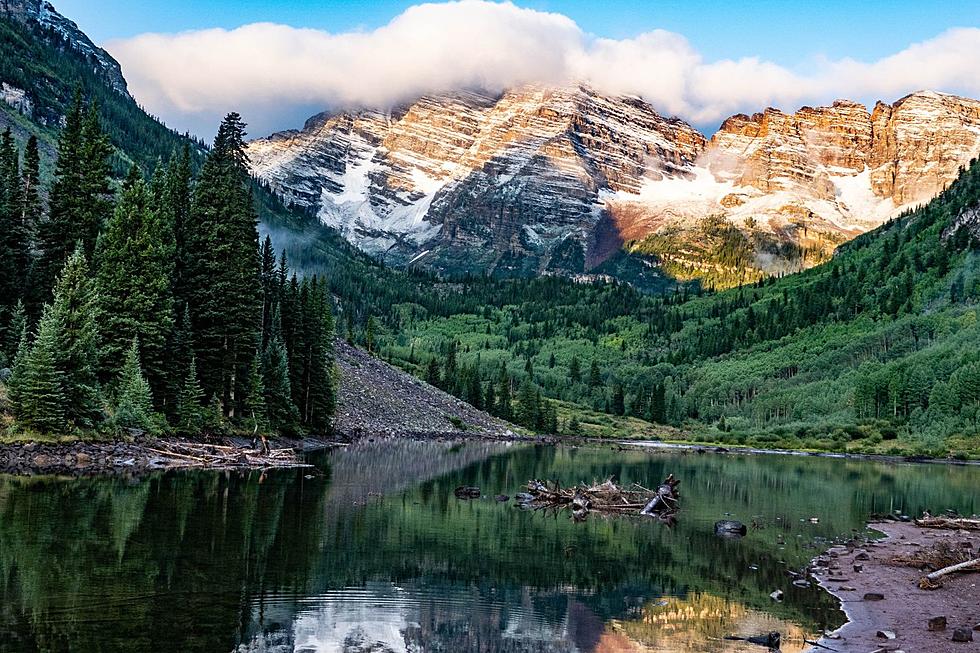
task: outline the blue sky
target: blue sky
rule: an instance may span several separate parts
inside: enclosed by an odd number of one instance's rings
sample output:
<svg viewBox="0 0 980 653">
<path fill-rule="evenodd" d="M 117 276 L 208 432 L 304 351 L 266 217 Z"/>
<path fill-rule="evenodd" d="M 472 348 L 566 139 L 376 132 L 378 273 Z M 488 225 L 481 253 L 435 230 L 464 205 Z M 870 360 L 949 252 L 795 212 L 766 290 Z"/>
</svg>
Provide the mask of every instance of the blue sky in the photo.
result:
<svg viewBox="0 0 980 653">
<path fill-rule="evenodd" d="M 891 102 L 913 91 L 927 89 L 980 97 L 980 3 L 895 0 L 888 2 L 758 0 L 753 2 L 690 0 L 520 0 L 514 4 L 477 0 L 422 5 L 404 0 L 355 1 L 301 0 L 286 3 L 261 0 L 57 0 L 56 6 L 119 60 L 136 99 L 175 128 L 207 136 L 227 110 L 237 109 L 250 121 L 254 136 L 301 125 L 304 118 L 320 111 L 362 107 L 387 108 L 425 94 L 461 88 L 479 88 L 496 92 L 522 83 L 589 83 L 605 93 L 640 95 L 662 113 L 682 117 L 708 133 L 732 113 L 760 111 L 770 105 L 787 110 L 846 98 L 872 104 L 879 99 Z"/>
<path fill-rule="evenodd" d="M 951 27 L 980 26 L 980 2 L 909 0 L 871 1 L 839 0 L 805 1 L 783 0 L 754 0 L 750 2 L 691 0 L 536 0 L 516 2 L 519 6 L 561 13 L 575 20 L 583 30 L 599 36 L 624 38 L 659 27 L 682 34 L 708 58 L 758 56 L 791 67 L 814 55 L 873 59 L 894 52 L 911 43 L 932 37 Z M 295 0 L 288 2 L 258 0 L 55 0 L 57 9 L 75 20 L 96 42 L 128 37 L 145 32 L 172 32 L 213 27 L 231 28 L 254 22 L 277 22 L 299 27 L 311 27 L 332 32 L 377 28 L 415 3 L 402 0 Z"/>
</svg>

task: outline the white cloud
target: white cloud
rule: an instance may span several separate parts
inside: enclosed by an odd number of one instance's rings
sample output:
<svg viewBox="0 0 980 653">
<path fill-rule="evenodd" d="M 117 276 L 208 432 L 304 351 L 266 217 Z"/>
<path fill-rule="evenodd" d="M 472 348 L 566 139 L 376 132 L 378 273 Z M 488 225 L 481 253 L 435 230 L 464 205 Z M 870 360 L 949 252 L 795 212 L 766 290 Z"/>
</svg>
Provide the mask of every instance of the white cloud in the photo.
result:
<svg viewBox="0 0 980 653">
<path fill-rule="evenodd" d="M 122 64 L 133 94 L 151 111 L 177 127 L 208 135 L 224 112 L 237 109 L 251 122 L 254 135 L 287 126 L 317 110 L 370 106 L 383 108 L 424 94 L 465 87 L 498 90 L 526 82 L 555 83 L 584 80 L 607 92 L 641 95 L 662 112 L 680 116 L 696 124 L 712 124 L 738 111 L 756 111 L 771 105 L 792 109 L 803 103 L 826 102 L 839 97 L 892 100 L 915 90 L 930 88 L 980 97 L 980 28 L 956 28 L 877 61 L 823 60 L 811 62 L 805 74 L 757 58 L 705 61 L 683 36 L 662 29 L 619 40 L 592 37 L 564 15 L 521 8 L 509 3 L 463 0 L 452 3 L 415 5 L 379 29 L 335 34 L 268 23 L 251 24 L 233 30 L 215 29 L 173 34 L 147 34 L 108 43 L 107 48 Z"/>
</svg>

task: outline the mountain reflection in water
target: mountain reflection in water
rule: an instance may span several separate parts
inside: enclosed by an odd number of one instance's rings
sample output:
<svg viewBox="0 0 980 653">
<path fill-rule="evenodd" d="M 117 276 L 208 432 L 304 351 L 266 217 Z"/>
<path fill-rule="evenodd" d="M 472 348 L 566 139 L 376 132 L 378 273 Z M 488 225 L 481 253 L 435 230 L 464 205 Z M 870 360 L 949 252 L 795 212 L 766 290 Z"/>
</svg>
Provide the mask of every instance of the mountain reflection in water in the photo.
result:
<svg viewBox="0 0 980 653">
<path fill-rule="evenodd" d="M 980 470 L 772 456 L 701 456 L 680 452 L 625 452 L 608 449 L 476 443 L 374 442 L 317 456 L 318 475 L 302 470 L 246 474 L 203 472 L 168 473 L 141 478 L 54 479 L 0 478 L 0 652 L 47 651 L 391 652 L 479 652 L 746 651 L 752 648 L 722 637 L 780 630 L 786 651 L 802 650 L 802 637 L 842 622 L 834 601 L 816 588 L 792 587 L 785 569 L 803 567 L 825 540 L 858 531 L 871 512 L 955 509 L 974 513 Z M 531 478 L 555 478 L 566 484 L 615 476 L 622 482 L 655 483 L 670 471 L 682 479 L 682 513 L 675 529 L 647 519 L 594 519 L 578 524 L 559 514 L 524 511 L 493 499 L 497 493 L 513 495 Z M 714 537 L 712 523 L 726 516 L 757 525 L 740 541 Z M 482 487 L 483 499 L 457 500 L 451 490 L 463 484 Z M 777 587 L 785 592 L 785 601 L 776 605 L 768 596 Z"/>
</svg>

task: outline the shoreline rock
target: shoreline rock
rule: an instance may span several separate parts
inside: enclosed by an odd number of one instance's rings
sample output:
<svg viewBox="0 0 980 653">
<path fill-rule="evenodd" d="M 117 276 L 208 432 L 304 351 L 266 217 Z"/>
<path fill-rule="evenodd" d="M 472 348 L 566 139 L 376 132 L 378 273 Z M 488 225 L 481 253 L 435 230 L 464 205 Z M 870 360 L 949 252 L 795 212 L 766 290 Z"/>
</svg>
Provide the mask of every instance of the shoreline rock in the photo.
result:
<svg viewBox="0 0 980 653">
<path fill-rule="evenodd" d="M 871 541 L 856 540 L 846 545 L 833 547 L 813 561 L 813 575 L 824 589 L 840 600 L 848 622 L 836 631 L 820 639 L 818 643 L 841 653 L 865 653 L 876 650 L 903 651 L 921 653 L 944 653 L 958 649 L 952 637 L 960 629 L 969 629 L 980 622 L 980 574 L 968 573 L 945 579 L 944 587 L 936 590 L 922 590 L 917 583 L 924 572 L 918 568 L 889 564 L 894 557 L 925 550 L 940 544 L 980 551 L 980 532 L 929 529 L 903 522 L 872 522 L 868 526 L 885 534 L 886 539 Z M 814 647 L 809 652 L 818 653 L 824 649 Z M 878 633 L 894 635 L 884 639 Z"/>
</svg>

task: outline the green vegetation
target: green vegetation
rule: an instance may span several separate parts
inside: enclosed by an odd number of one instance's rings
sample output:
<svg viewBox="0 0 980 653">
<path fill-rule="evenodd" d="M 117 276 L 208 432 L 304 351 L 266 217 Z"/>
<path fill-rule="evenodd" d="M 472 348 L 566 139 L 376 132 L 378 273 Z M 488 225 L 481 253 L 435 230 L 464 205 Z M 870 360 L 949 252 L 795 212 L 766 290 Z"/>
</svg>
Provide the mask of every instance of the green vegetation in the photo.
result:
<svg viewBox="0 0 980 653">
<path fill-rule="evenodd" d="M 678 229 L 661 231 L 636 242 L 626 243 L 625 247 L 631 254 L 650 256 L 666 274 L 679 281 L 696 281 L 705 288 L 724 289 L 761 281 L 770 275 L 759 260 L 783 261 L 782 266 L 792 273 L 829 260 L 834 246 L 840 244 L 840 238 L 820 233 L 808 233 L 805 225 L 794 227 L 795 237 L 781 239 L 766 231 L 755 229 L 755 221 L 750 217 L 747 222 L 748 235 L 721 216 L 710 216 L 700 222 L 696 229 L 689 231 Z"/>
<path fill-rule="evenodd" d="M 134 162 L 147 171 L 161 160 L 166 160 L 174 149 L 182 146 L 188 139 L 149 117 L 133 99 L 116 89 L 103 71 L 93 63 L 88 55 L 68 47 L 60 34 L 32 23 L 28 24 L 0 17 L 0 51 L 4 55 L 0 60 L 0 81 L 25 91 L 34 108 L 30 117 L 16 115 L 5 103 L 0 103 L 0 112 L 5 112 L 9 121 L 37 134 L 46 150 L 52 150 L 58 136 L 56 127 L 70 112 L 79 90 L 97 109 L 108 141 L 113 147 L 110 162 L 116 176 L 123 176 Z M 195 159 L 201 160 L 200 148 L 195 146 Z"/>
<path fill-rule="evenodd" d="M 346 273 L 330 262 L 305 261 L 329 268 L 332 288 L 342 298 L 347 337 L 363 341 L 368 320 L 373 318 L 372 341 L 381 356 L 467 399 L 531 428 L 543 430 L 531 404 L 561 401 L 559 431 L 567 433 L 585 423 L 588 412 L 618 414 L 684 429 L 688 439 L 760 446 L 893 453 L 976 455 L 980 447 L 975 383 L 980 337 L 977 326 L 978 266 L 977 238 L 966 228 L 952 229 L 957 216 L 980 201 L 980 166 L 975 161 L 959 180 L 934 201 L 842 246 L 830 262 L 807 271 L 710 295 L 686 287 L 662 296 L 649 296 L 621 283 L 576 284 L 562 279 L 441 281 L 418 273 L 399 275 L 361 262 Z"/>
<path fill-rule="evenodd" d="M 135 165 L 115 196 L 107 162 L 110 153 L 97 113 L 78 96 L 61 135 L 55 176 L 50 186 L 47 212 L 38 208 L 36 150 L 30 142 L 22 159 L 9 130 L 0 142 L 0 242 L 5 255 L 0 284 L 7 292 L 0 299 L 0 369 L 13 362 L 3 378 L 13 423 L 6 428 L 8 437 L 21 432 L 88 435 L 137 429 L 155 434 L 172 429 L 191 435 L 238 428 L 294 435 L 328 430 L 334 394 L 331 302 L 318 278 L 290 275 L 284 253 L 277 263 L 268 237 L 260 253 L 253 191 L 244 154 L 244 126 L 237 114 L 227 116 L 197 178 L 192 177 L 190 144 L 176 151 L 169 164 L 159 166 L 149 183 Z"/>
</svg>

